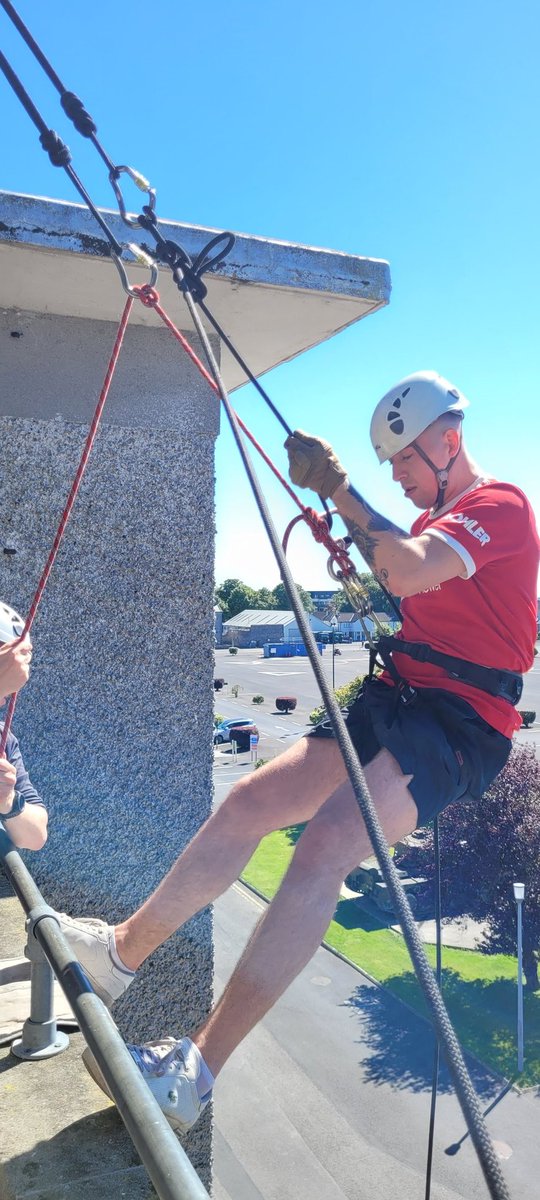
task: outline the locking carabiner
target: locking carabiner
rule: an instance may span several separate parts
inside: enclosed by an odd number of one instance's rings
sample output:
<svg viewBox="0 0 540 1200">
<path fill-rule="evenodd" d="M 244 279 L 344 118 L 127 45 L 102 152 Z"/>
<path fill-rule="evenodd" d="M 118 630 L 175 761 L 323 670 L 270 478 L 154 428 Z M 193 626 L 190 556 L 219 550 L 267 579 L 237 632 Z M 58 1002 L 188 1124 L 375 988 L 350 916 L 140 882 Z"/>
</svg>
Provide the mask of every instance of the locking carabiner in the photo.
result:
<svg viewBox="0 0 540 1200">
<path fill-rule="evenodd" d="M 156 192 L 149 182 L 141 173 L 127 165 L 117 165 L 109 174 L 109 179 L 114 191 L 122 219 L 129 226 L 133 228 L 141 227 L 138 218 L 128 213 L 120 186 L 118 181 L 121 174 L 127 174 L 138 189 L 148 196 L 148 208 L 153 215 L 155 211 L 156 199 Z"/>
<path fill-rule="evenodd" d="M 138 265 L 147 267 L 150 271 L 150 278 L 148 286 L 154 288 L 157 282 L 159 271 L 155 260 L 136 244 L 130 243 L 126 245 Z M 115 263 L 120 276 L 123 289 L 133 299 L 138 298 L 138 292 L 133 289 L 130 285 L 125 266 L 120 256 L 111 250 L 111 257 Z"/>
</svg>

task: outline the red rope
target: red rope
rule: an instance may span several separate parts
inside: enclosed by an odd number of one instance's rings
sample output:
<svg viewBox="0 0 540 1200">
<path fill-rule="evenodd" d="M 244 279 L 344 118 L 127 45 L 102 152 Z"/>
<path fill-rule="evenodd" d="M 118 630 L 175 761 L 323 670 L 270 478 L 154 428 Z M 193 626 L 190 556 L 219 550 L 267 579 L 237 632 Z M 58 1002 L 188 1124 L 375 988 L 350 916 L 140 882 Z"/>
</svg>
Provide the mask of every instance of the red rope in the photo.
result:
<svg viewBox="0 0 540 1200">
<path fill-rule="evenodd" d="M 34 595 L 20 641 L 24 638 L 31 628 L 50 574 L 82 480 L 95 439 L 103 410 L 110 388 L 134 300 L 129 297 L 124 308 L 102 388 L 78 467 L 60 521 L 53 544 Z M 16 704 L 16 693 L 10 697 L 0 744 L 0 756 L 4 756 L 8 736 Z"/>
<path fill-rule="evenodd" d="M 306 520 L 316 541 L 323 544 L 344 574 L 351 574 L 355 568 L 346 551 L 330 534 L 327 521 L 324 514 L 319 514 L 312 508 L 305 506 L 290 486 L 284 477 L 237 413 L 234 414 L 239 426 L 300 510 L 300 517 L 296 518 Z M 150 285 L 134 286 L 133 291 L 145 306 L 153 308 L 213 390 L 218 395 L 217 384 L 197 355 L 188 341 L 161 306 L 158 291 Z M 290 526 L 286 535 L 287 539 L 290 531 Z"/>
</svg>

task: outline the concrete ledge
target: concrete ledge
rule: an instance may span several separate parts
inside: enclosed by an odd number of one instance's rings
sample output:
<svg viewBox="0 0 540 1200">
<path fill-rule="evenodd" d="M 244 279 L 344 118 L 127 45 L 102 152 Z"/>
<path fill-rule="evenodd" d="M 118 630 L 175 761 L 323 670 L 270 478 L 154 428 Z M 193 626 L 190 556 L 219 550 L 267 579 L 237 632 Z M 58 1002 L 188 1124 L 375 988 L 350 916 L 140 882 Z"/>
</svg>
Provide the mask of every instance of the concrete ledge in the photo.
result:
<svg viewBox="0 0 540 1200">
<path fill-rule="evenodd" d="M 382 260 L 237 233 L 232 252 L 207 279 L 209 307 L 256 375 L 292 358 L 388 303 L 391 289 L 389 264 Z M 0 191 L 0 306 L 11 312 L 45 313 L 107 321 L 118 320 L 124 296 L 118 273 L 108 254 L 108 243 L 89 211 L 82 205 Z M 196 256 L 217 230 L 162 220 L 159 227 L 165 237 L 180 242 L 191 256 Z M 161 269 L 158 284 L 162 304 L 176 322 L 189 329 L 192 323 L 169 270 Z M 115 211 L 100 209 L 113 233 L 122 244 L 137 242 L 153 254 L 154 246 L 142 230 L 130 230 Z M 245 382 L 245 376 L 224 346 L 221 363 L 227 387 L 234 388 Z M 136 323 L 163 329 L 153 311 L 136 302 L 131 319 Z M 126 264 L 131 283 L 146 283 L 149 277 L 148 270 Z"/>
</svg>

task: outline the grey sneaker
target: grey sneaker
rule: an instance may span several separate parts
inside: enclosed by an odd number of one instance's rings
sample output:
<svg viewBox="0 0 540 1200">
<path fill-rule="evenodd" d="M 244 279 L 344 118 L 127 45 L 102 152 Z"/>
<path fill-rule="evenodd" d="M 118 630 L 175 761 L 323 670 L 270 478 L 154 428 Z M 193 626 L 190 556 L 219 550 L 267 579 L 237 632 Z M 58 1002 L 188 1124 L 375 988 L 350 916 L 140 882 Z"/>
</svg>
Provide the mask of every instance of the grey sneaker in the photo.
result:
<svg viewBox="0 0 540 1200">
<path fill-rule="evenodd" d="M 179 1040 L 170 1037 L 140 1045 L 127 1044 L 127 1048 L 171 1126 L 182 1133 L 187 1132 L 197 1120 L 212 1097 L 211 1089 L 200 1098 L 197 1086 L 201 1060 L 199 1050 L 189 1038 Z M 103 1092 L 112 1098 L 103 1075 L 90 1049 L 86 1047 L 82 1057 L 86 1068 Z"/>
<path fill-rule="evenodd" d="M 127 969 L 121 970 L 112 959 L 110 949 L 113 939 L 114 927 L 97 918 L 74 918 L 62 913 L 56 913 L 61 930 L 80 963 L 93 989 L 109 1008 L 127 988 L 136 974 Z"/>
</svg>

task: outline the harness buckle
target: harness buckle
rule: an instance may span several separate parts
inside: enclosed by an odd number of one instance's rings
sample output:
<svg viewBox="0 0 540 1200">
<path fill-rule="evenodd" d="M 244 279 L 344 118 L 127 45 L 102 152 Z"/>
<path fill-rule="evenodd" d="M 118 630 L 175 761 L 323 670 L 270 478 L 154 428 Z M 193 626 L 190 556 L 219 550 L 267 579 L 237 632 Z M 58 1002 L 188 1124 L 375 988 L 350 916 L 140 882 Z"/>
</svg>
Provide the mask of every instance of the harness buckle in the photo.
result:
<svg viewBox="0 0 540 1200">
<path fill-rule="evenodd" d="M 417 698 L 417 690 L 411 685 L 403 680 L 399 686 L 399 701 L 405 708 L 413 704 Z"/>
</svg>

